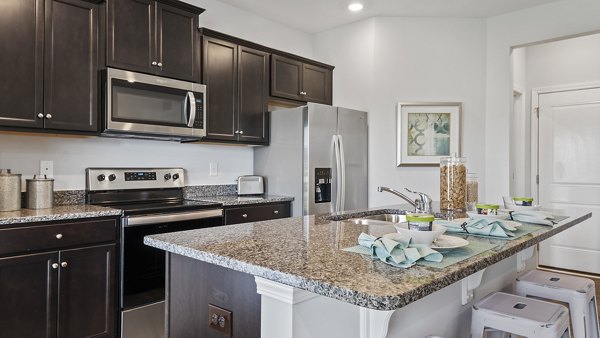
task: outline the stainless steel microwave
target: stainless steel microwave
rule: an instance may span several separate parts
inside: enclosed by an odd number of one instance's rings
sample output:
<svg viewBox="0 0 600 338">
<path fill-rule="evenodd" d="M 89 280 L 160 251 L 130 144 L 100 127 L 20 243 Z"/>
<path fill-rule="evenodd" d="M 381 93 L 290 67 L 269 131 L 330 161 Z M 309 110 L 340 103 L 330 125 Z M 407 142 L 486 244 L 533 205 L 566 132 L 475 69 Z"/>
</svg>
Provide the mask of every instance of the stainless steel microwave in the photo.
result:
<svg viewBox="0 0 600 338">
<path fill-rule="evenodd" d="M 196 140 L 206 135 L 206 104 L 205 100 L 206 86 L 201 84 L 166 78 L 123 70 L 107 68 L 104 78 L 103 95 L 104 110 L 103 135 L 108 136 L 116 136 L 150 138 L 177 140 Z"/>
</svg>

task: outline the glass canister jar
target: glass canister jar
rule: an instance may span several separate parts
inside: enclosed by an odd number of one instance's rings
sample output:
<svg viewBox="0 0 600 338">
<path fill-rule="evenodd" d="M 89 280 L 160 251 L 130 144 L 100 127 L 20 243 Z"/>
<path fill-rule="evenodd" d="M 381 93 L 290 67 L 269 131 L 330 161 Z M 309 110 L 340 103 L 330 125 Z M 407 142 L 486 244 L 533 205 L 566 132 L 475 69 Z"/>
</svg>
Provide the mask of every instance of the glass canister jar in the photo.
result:
<svg viewBox="0 0 600 338">
<path fill-rule="evenodd" d="M 432 231 L 432 224 L 434 220 L 434 216 L 427 214 L 407 214 L 406 218 L 408 225 L 409 230 L 424 231 Z"/>
<path fill-rule="evenodd" d="M 466 179 L 467 189 L 467 197 L 466 195 L 467 203 L 467 211 L 475 211 L 476 204 L 478 201 L 478 181 L 477 174 L 469 172 Z"/>
<path fill-rule="evenodd" d="M 466 169 L 466 157 L 458 157 L 456 153 L 449 157 L 440 158 L 440 210 L 465 211 L 467 198 Z"/>
</svg>

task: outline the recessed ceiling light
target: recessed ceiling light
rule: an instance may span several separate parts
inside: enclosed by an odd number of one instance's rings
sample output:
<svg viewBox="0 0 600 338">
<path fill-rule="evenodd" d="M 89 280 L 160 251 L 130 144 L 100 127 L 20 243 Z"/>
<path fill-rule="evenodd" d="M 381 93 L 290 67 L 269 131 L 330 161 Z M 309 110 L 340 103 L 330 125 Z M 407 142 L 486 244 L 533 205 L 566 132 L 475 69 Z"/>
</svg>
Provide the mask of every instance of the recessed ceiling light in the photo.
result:
<svg viewBox="0 0 600 338">
<path fill-rule="evenodd" d="M 359 11 L 363 9 L 363 4 L 359 3 L 351 3 L 348 7 L 349 10 L 355 12 Z"/>
</svg>

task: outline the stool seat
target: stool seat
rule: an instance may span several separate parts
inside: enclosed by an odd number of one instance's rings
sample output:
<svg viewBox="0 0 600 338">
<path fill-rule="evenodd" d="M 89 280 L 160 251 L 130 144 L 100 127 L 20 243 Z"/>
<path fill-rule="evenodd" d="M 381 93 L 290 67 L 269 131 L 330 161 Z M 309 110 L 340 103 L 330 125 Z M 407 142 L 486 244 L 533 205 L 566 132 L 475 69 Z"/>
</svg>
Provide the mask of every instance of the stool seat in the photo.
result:
<svg viewBox="0 0 600 338">
<path fill-rule="evenodd" d="M 472 316 L 471 337 L 476 338 L 483 337 L 484 330 L 488 328 L 531 338 L 552 338 L 569 337 L 570 331 L 568 316 L 568 310 L 565 306 L 501 292 L 494 292 L 473 305 Z"/>
<path fill-rule="evenodd" d="M 573 327 L 573 334 L 575 338 L 600 338 L 600 330 L 598 326 L 597 308 L 594 281 L 588 278 L 539 270 L 532 270 L 517 278 L 516 287 L 516 294 L 525 297 L 534 297 L 538 299 L 557 301 L 568 303 Z"/>
</svg>

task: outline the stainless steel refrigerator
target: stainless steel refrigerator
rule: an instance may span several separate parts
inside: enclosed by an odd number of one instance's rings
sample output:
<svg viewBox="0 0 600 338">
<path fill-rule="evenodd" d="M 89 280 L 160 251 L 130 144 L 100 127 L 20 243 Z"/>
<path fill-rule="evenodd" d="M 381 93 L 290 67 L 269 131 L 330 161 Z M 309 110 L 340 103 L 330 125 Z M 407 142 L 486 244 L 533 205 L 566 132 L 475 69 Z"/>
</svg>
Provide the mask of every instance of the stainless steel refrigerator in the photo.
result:
<svg viewBox="0 0 600 338">
<path fill-rule="evenodd" d="M 295 200 L 292 204 L 292 215 L 297 216 L 366 208 L 368 204 L 367 178 L 368 136 L 367 113 L 345 108 L 310 103 L 306 106 L 271 111 L 271 128 L 270 143 L 268 147 L 254 148 L 254 173 L 265 177 L 266 194 L 293 196 Z"/>
</svg>

